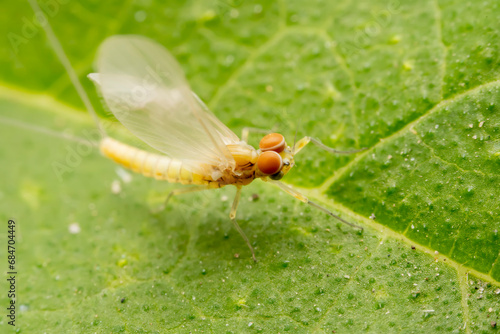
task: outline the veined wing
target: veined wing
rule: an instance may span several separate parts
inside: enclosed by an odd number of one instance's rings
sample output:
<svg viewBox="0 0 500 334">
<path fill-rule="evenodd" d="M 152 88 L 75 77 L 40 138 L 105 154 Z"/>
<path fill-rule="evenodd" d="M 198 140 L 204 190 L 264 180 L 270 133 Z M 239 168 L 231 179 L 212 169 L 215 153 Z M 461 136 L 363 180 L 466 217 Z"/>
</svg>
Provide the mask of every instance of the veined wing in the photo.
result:
<svg viewBox="0 0 500 334">
<path fill-rule="evenodd" d="M 120 122 L 134 134 L 148 144 L 172 158 L 182 160 L 189 169 L 199 171 L 202 165 L 209 165 L 219 169 L 234 168 L 235 162 L 226 145 L 239 142 L 239 138 L 212 114 L 199 98 L 192 92 L 180 66 L 173 56 L 162 46 L 145 37 L 130 35 L 110 37 L 103 42 L 98 51 L 97 66 L 98 73 L 88 75 L 98 85 L 102 96 L 110 110 Z"/>
</svg>

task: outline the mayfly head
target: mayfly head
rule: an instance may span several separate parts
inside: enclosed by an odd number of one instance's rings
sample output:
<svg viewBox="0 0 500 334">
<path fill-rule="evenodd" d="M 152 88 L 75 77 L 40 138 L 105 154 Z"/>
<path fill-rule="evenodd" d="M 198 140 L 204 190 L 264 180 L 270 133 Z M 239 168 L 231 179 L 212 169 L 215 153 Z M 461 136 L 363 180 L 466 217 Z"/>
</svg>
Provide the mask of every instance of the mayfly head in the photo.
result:
<svg viewBox="0 0 500 334">
<path fill-rule="evenodd" d="M 272 133 L 263 137 L 259 143 L 260 153 L 257 161 L 258 177 L 268 177 L 274 180 L 279 180 L 294 166 L 294 161 L 292 151 L 290 147 L 286 143 L 284 136 L 278 133 Z"/>
</svg>

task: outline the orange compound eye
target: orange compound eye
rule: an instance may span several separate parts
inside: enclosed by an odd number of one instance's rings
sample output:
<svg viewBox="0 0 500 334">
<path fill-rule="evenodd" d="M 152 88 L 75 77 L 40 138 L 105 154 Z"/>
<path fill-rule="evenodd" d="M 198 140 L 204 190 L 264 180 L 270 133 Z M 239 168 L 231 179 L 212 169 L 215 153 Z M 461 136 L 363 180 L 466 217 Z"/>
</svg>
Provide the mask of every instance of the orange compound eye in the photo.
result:
<svg viewBox="0 0 500 334">
<path fill-rule="evenodd" d="M 260 155 L 257 161 L 257 165 L 260 171 L 265 174 L 270 175 L 274 174 L 280 171 L 283 165 L 282 157 L 277 153 L 273 151 L 268 151 L 260 154 Z"/>
<path fill-rule="evenodd" d="M 267 135 L 262 138 L 259 144 L 260 149 L 264 152 L 267 151 L 274 151 L 279 153 L 280 152 L 284 150 L 285 146 L 286 145 L 284 136 L 278 133 L 272 133 Z"/>
</svg>

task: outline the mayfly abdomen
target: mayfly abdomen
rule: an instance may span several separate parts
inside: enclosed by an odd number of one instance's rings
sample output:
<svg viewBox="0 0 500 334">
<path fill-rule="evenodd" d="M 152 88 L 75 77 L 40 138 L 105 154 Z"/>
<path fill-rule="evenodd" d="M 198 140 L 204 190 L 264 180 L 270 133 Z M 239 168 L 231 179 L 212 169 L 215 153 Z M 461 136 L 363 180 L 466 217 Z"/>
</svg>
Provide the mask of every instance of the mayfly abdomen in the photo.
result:
<svg viewBox="0 0 500 334">
<path fill-rule="evenodd" d="M 147 177 L 152 177 L 159 180 L 165 180 L 171 183 L 209 185 L 214 182 L 206 179 L 207 178 L 193 172 L 183 167 L 182 161 L 174 159 L 161 155 L 145 151 L 123 143 L 114 139 L 107 137 L 102 140 L 100 144 L 100 149 L 103 155 L 123 166 Z"/>
</svg>

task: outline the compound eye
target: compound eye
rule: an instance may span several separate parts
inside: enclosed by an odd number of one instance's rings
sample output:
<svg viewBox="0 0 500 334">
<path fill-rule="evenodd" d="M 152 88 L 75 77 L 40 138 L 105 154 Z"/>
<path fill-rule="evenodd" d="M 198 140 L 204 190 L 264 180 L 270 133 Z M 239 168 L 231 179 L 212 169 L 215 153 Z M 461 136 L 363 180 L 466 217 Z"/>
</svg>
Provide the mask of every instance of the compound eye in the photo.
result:
<svg viewBox="0 0 500 334">
<path fill-rule="evenodd" d="M 284 136 L 278 133 L 272 133 L 267 135 L 262 138 L 259 144 L 260 149 L 264 152 L 267 151 L 274 151 L 279 153 L 280 152 L 284 150 L 285 146 L 286 145 Z"/>
<path fill-rule="evenodd" d="M 260 155 L 257 161 L 257 165 L 260 171 L 265 174 L 268 175 L 274 174 L 280 171 L 283 165 L 282 159 L 280 155 L 274 151 L 268 151 L 260 154 Z"/>
</svg>

